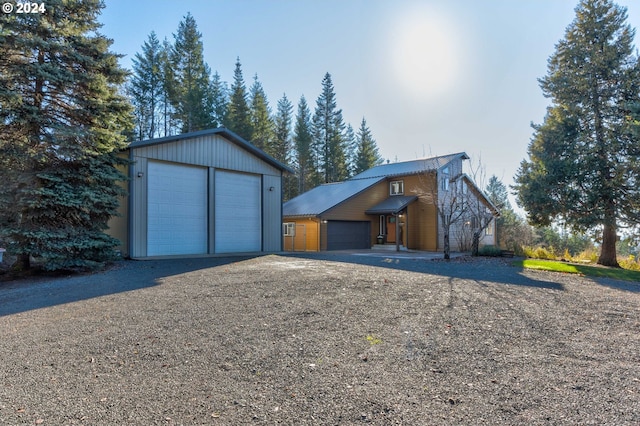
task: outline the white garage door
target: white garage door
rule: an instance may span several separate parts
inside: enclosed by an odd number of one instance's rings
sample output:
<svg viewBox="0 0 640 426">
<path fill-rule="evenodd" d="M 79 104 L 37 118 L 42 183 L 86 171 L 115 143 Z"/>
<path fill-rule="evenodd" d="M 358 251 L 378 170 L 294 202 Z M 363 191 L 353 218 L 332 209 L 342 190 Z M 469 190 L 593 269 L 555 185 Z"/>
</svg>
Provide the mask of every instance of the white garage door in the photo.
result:
<svg viewBox="0 0 640 426">
<path fill-rule="evenodd" d="M 147 256 L 189 254 L 207 254 L 207 168 L 150 161 L 148 165 L 148 195 Z"/>
<path fill-rule="evenodd" d="M 261 251 L 261 236 L 262 232 L 261 219 L 261 181 L 259 176 L 218 170 L 215 176 L 215 253 L 252 252 Z"/>
</svg>

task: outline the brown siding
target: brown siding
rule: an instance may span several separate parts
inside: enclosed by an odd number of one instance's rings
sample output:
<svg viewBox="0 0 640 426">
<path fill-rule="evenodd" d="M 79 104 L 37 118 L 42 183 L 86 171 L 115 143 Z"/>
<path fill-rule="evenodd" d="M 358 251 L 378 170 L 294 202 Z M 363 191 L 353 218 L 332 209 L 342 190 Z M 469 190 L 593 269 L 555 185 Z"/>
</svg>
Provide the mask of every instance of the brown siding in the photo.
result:
<svg viewBox="0 0 640 426">
<path fill-rule="evenodd" d="M 120 241 L 120 245 L 115 248 L 120 251 L 120 252 L 123 257 L 129 256 L 128 249 L 128 226 L 129 208 L 128 185 L 128 181 L 121 181 L 117 183 L 128 193 L 119 199 L 118 216 L 111 217 L 107 223 L 108 228 L 106 231 L 107 234 Z M 117 166 L 118 169 L 123 175 L 128 176 L 128 166 Z M 124 153 L 118 154 L 119 157 L 128 158 L 126 152 Z"/>
<path fill-rule="evenodd" d="M 430 251 L 434 251 L 438 249 L 437 244 L 438 233 L 437 232 L 437 210 L 435 204 L 425 194 L 435 178 L 434 173 L 426 175 L 417 175 L 407 176 L 403 178 L 405 191 L 405 195 L 418 195 L 419 199 L 410 206 L 408 214 L 409 230 L 409 248 Z M 394 178 L 394 180 L 399 180 L 399 178 Z"/>
<path fill-rule="evenodd" d="M 296 233 L 295 238 L 289 237 L 284 237 L 284 251 L 319 251 L 319 220 L 311 218 L 303 218 L 293 219 L 285 218 L 283 222 L 292 222 L 296 223 Z"/>
</svg>

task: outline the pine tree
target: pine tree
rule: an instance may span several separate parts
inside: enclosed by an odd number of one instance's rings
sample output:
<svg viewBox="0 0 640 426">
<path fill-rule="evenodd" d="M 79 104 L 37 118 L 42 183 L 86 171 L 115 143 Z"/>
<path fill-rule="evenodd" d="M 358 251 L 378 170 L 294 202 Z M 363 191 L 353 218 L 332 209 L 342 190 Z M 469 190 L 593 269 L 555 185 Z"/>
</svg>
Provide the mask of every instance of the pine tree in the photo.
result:
<svg viewBox="0 0 640 426">
<path fill-rule="evenodd" d="M 274 120 L 275 129 L 272 149 L 271 149 L 273 157 L 284 164 L 291 165 L 292 159 L 292 137 L 293 105 L 284 93 L 283 96 L 277 103 L 277 111 Z M 298 193 L 297 189 L 296 176 L 285 174 L 283 181 L 283 200 L 286 201 L 296 196 Z"/>
<path fill-rule="evenodd" d="M 303 94 L 299 100 L 294 131 L 294 143 L 296 155 L 295 162 L 298 174 L 298 192 L 303 193 L 311 189 L 320 184 L 318 170 L 312 147 L 313 139 L 313 133 L 311 115 L 306 99 Z"/>
<path fill-rule="evenodd" d="M 489 180 L 485 189 L 485 192 L 489 200 L 501 211 L 505 209 L 513 209 L 508 199 L 508 190 L 505 184 L 501 181 L 493 174 L 489 179 Z"/>
<path fill-rule="evenodd" d="M 630 178 L 631 171 L 640 159 L 635 150 L 639 140 L 626 132 L 625 119 L 628 115 L 630 102 L 637 101 L 640 90 L 640 68 L 632 43 L 635 31 L 625 22 L 627 18 L 626 9 L 616 5 L 611 0 L 581 0 L 576 9 L 576 18 L 566 31 L 565 38 L 556 45 L 556 52 L 549 58 L 547 75 L 539 80 L 544 94 L 553 101 L 542 125 L 534 125 L 534 135 L 528 149 L 529 159 L 522 162 L 517 174 L 515 188 L 518 193 L 518 202 L 528 211 L 528 219 L 535 225 L 548 225 L 554 220 L 563 220 L 576 231 L 598 230 L 602 232 L 601 252 L 598 261 L 601 265 L 618 266 L 615 249 L 618 225 L 637 222 L 638 212 L 632 201 L 640 196 L 640 191 Z"/>
<path fill-rule="evenodd" d="M 173 105 L 171 100 L 177 98 L 176 88 L 174 84 L 175 80 L 175 76 L 169 56 L 173 48 L 169 41 L 165 38 L 163 42 L 163 46 L 161 58 L 162 68 L 162 91 L 160 100 L 162 135 L 164 137 L 173 135 L 179 133 L 179 125 Z"/>
<path fill-rule="evenodd" d="M 251 100 L 250 117 L 251 121 L 252 133 L 249 139 L 255 146 L 265 151 L 274 157 L 273 147 L 274 133 L 274 123 L 271 117 L 271 110 L 268 104 L 267 97 L 256 73 L 254 77 L 254 82 L 250 90 Z"/>
<path fill-rule="evenodd" d="M 274 141 L 272 150 L 272 156 L 279 161 L 286 164 L 290 163 L 291 138 L 293 117 L 292 116 L 293 106 L 285 94 L 277 103 L 277 110 L 274 121 Z"/>
<path fill-rule="evenodd" d="M 162 113 L 162 102 L 164 90 L 163 83 L 164 62 L 166 58 L 163 48 L 155 33 L 152 32 L 142 46 L 142 53 L 136 53 L 133 60 L 133 73 L 128 86 L 128 90 L 136 119 L 135 124 L 135 138 L 139 140 L 157 137 L 162 134 L 160 124 Z"/>
<path fill-rule="evenodd" d="M 243 76 L 240 60 L 241 59 L 237 58 L 234 74 L 234 80 L 231 89 L 230 101 L 228 105 L 226 117 L 224 125 L 229 129 L 245 139 L 250 140 L 252 136 L 253 132 L 247 92 Z"/>
<path fill-rule="evenodd" d="M 131 107 L 127 99 L 119 94 L 119 88 L 125 81 L 127 72 L 118 66 L 118 56 L 109 51 L 111 41 L 97 32 L 100 26 L 97 19 L 103 5 L 100 1 L 49 0 L 46 5 L 48 12 L 39 14 L 0 14 L 0 120 L 3 124 L 0 130 L 0 238 L 7 243 L 9 251 L 19 256 L 19 267 L 29 269 L 31 256 L 45 260 L 45 269 L 60 269 L 97 266 L 113 255 L 113 249 L 119 242 L 104 233 L 108 219 L 116 213 L 119 196 L 124 194 L 117 182 L 127 179 L 117 169 L 116 153 L 127 145 L 124 132 L 131 128 Z"/>
<path fill-rule="evenodd" d="M 367 125 L 365 118 L 363 117 L 357 136 L 357 140 L 354 169 L 354 174 L 358 174 L 375 166 L 382 164 L 383 160 L 380 156 L 376 142 L 373 137 L 371 132 Z"/>
<path fill-rule="evenodd" d="M 355 132 L 351 124 L 347 124 L 346 128 L 343 135 L 343 145 L 345 153 L 345 160 L 347 173 L 347 177 L 352 177 L 355 173 L 356 152 L 357 148 L 357 140 Z"/>
<path fill-rule="evenodd" d="M 228 89 L 225 83 L 221 79 L 219 74 L 216 70 L 211 80 L 213 124 L 216 127 L 220 127 L 223 125 L 225 117 L 227 113 L 228 103 Z"/>
<path fill-rule="evenodd" d="M 179 25 L 178 30 L 174 37 L 174 44 L 170 56 L 171 65 L 173 70 L 174 83 L 172 102 L 175 109 L 175 114 L 181 123 L 181 132 L 189 132 L 206 129 L 214 126 L 212 106 L 212 91 L 210 85 L 210 70 L 203 58 L 203 45 L 201 40 L 202 36 L 192 15 L 188 13 Z"/>
<path fill-rule="evenodd" d="M 325 183 L 340 181 L 346 178 L 348 173 L 347 169 L 344 146 L 344 135 L 345 125 L 342 116 L 342 110 L 337 109 L 334 88 L 330 74 L 326 73 L 322 82 L 322 91 L 317 100 L 313 120 L 314 147 L 320 160 L 319 171 L 322 175 Z"/>
</svg>

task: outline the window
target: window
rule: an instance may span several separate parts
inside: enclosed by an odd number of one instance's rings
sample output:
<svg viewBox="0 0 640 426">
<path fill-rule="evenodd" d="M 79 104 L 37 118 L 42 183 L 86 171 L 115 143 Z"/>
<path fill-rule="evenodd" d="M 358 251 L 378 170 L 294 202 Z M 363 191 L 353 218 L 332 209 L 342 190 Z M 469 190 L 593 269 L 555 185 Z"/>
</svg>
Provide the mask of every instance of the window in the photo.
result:
<svg viewBox="0 0 640 426">
<path fill-rule="evenodd" d="M 449 169 L 450 168 L 446 167 L 442 169 L 442 190 L 446 190 L 445 191 L 449 189 L 450 179 L 449 173 Z"/>
<path fill-rule="evenodd" d="M 296 224 L 294 223 L 283 223 L 283 235 L 285 236 L 289 236 L 294 237 L 295 235 L 295 228 Z"/>
<path fill-rule="evenodd" d="M 495 221 L 491 220 L 488 225 L 485 229 L 485 235 L 490 236 L 494 234 L 494 222 Z"/>
<path fill-rule="evenodd" d="M 403 181 L 392 181 L 390 184 L 390 195 L 403 195 L 404 193 L 404 188 Z"/>
</svg>

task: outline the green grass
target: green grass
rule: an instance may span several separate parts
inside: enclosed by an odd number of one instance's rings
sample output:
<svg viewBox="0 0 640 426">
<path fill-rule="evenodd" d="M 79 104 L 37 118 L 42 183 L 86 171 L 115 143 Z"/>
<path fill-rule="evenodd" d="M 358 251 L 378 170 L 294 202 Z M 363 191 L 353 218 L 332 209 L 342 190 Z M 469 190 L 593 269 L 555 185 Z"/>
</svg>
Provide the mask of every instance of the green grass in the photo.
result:
<svg viewBox="0 0 640 426">
<path fill-rule="evenodd" d="M 620 280 L 640 282 L 640 272 L 624 269 L 573 264 L 557 261 L 529 259 L 515 261 L 511 263 L 515 266 L 530 269 L 578 274 L 586 276 L 611 278 Z"/>
</svg>

